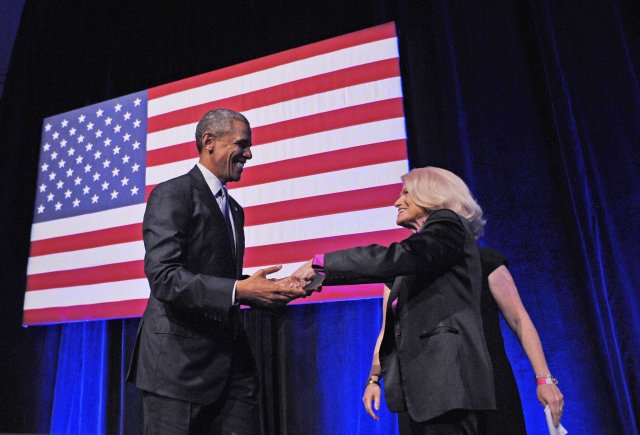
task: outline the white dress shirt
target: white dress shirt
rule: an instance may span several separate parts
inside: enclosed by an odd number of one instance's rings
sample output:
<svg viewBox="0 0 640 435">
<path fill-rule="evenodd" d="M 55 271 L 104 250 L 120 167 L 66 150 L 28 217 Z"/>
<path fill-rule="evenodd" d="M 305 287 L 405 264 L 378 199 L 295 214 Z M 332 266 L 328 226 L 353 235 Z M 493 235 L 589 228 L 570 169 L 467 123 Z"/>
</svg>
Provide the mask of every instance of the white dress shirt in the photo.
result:
<svg viewBox="0 0 640 435">
<path fill-rule="evenodd" d="M 208 169 L 199 162 L 196 165 L 199 169 L 203 175 L 206 183 L 210 189 L 223 215 L 225 214 L 225 210 L 222 207 L 222 198 L 217 193 L 222 189 L 223 185 L 219 179 Z M 233 218 L 233 214 L 229 211 L 229 216 L 231 223 L 233 239 L 236 240 L 235 231 L 235 226 Z M 237 280 L 234 284 L 232 295 L 232 305 L 235 305 L 235 296 L 236 292 Z M 227 196 L 227 202 L 229 202 L 228 194 Z"/>
</svg>

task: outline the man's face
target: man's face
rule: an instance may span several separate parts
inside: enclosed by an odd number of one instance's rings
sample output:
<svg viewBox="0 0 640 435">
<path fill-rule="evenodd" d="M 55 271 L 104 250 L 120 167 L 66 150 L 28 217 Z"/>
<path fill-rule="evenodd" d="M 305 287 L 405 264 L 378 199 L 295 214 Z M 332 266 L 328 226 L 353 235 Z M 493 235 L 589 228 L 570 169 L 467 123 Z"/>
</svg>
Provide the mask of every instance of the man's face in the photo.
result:
<svg viewBox="0 0 640 435">
<path fill-rule="evenodd" d="M 253 157 L 250 148 L 252 144 L 250 127 L 246 123 L 235 120 L 233 122 L 233 130 L 228 134 L 217 139 L 208 133 L 204 133 L 207 137 L 204 141 L 204 148 L 205 158 L 208 164 L 205 164 L 218 178 L 223 183 L 240 180 L 245 162 Z"/>
</svg>

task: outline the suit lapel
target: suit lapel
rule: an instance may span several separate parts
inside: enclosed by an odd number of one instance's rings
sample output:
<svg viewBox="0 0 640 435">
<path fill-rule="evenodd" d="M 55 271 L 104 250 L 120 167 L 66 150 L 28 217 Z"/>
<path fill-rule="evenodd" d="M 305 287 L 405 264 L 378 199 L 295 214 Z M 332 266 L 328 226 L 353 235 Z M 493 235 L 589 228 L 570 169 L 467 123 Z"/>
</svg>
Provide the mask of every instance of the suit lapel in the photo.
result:
<svg viewBox="0 0 640 435">
<path fill-rule="evenodd" d="M 197 197 L 214 218 L 220 223 L 224 224 L 224 217 L 217 204 L 215 197 L 206 183 L 202 174 L 198 168 L 194 166 L 189 173 L 191 179 L 191 183 L 197 192 Z"/>
<path fill-rule="evenodd" d="M 227 232 L 225 219 L 211 190 L 207 184 L 202 174 L 198 168 L 194 166 L 189 173 L 192 185 L 196 191 L 198 200 L 202 203 L 204 207 L 209 213 L 213 222 L 212 225 L 216 227 L 216 231 L 222 231 Z M 230 256 L 233 256 L 232 246 L 229 241 L 229 237 L 226 237 L 228 250 Z M 235 221 L 235 214 L 234 217 L 234 223 Z M 233 214 L 233 206 L 232 209 Z"/>
<path fill-rule="evenodd" d="M 238 203 L 229 194 L 229 205 L 233 220 L 235 232 L 236 249 L 235 250 L 236 269 L 238 274 L 242 274 L 244 247 L 245 244 L 243 227 L 244 223 L 243 218 L 243 214 Z"/>
</svg>

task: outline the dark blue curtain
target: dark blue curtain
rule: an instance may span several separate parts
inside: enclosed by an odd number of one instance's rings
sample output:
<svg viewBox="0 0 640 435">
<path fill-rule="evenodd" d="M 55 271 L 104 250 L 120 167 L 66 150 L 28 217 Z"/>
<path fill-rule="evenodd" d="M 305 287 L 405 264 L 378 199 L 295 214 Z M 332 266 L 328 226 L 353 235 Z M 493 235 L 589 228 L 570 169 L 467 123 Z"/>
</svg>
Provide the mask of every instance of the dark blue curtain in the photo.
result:
<svg viewBox="0 0 640 435">
<path fill-rule="evenodd" d="M 420 114 L 411 127 L 417 141 L 413 162 L 417 166 L 428 164 L 447 167 L 466 177 L 488 215 L 487 233 L 482 242 L 505 252 L 525 302 L 541 335 L 552 371 L 559 377 L 567 402 L 564 421 L 569 429 L 581 433 L 637 433 L 639 420 L 638 377 L 638 298 L 639 294 L 637 212 L 640 202 L 640 164 L 638 79 L 638 4 L 619 2 L 573 2 L 533 1 L 527 4 L 504 1 L 487 5 L 452 2 L 428 3 L 423 11 L 440 24 L 412 34 L 407 49 L 410 53 L 418 44 L 432 51 L 420 65 L 420 74 L 409 75 L 410 92 L 404 91 Z M 505 331 L 508 349 L 524 401 L 528 429 L 542 434 L 530 368 L 512 335 Z M 414 82 L 426 76 L 435 80 L 427 84 Z"/>
<path fill-rule="evenodd" d="M 480 241 L 505 253 L 525 304 L 541 336 L 548 362 L 567 400 L 563 422 L 572 434 L 637 434 L 640 423 L 640 313 L 640 236 L 640 89 L 637 76 L 640 69 L 640 12 L 636 1 L 589 1 L 397 2 L 355 1 L 234 1 L 222 6 L 197 2 L 162 2 L 149 11 L 141 4 L 66 2 L 27 1 L 0 107 L 1 173 L 3 300 L 0 319 L 0 432 L 79 433 L 140 433 L 140 393 L 123 382 L 138 319 L 20 328 L 20 322 L 41 121 L 45 116 L 395 19 L 399 34 L 411 166 L 439 165 L 460 174 L 471 186 L 488 216 L 486 235 Z M 289 307 L 279 317 L 249 310 L 244 319 L 260 369 L 262 420 L 265 433 L 354 434 L 397 433 L 395 418 L 383 405 L 381 422 L 373 422 L 363 411 L 361 398 L 380 321 L 381 300 L 370 300 Z M 529 433 L 546 431 L 529 363 L 509 329 L 502 330 L 521 394 Z"/>
</svg>

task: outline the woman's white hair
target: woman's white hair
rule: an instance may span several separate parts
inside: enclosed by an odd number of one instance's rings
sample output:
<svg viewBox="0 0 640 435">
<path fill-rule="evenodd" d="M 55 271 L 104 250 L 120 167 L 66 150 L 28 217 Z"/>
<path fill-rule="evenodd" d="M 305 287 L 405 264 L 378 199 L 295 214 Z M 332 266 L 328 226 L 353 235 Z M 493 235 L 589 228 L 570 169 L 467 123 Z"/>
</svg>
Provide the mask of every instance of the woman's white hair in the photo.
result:
<svg viewBox="0 0 640 435">
<path fill-rule="evenodd" d="M 481 208 L 472 196 L 470 190 L 461 178 L 447 170 L 430 166 L 422 168 L 416 168 L 401 177 L 412 200 L 418 205 L 429 211 L 434 211 L 440 209 L 449 209 L 462 216 L 470 222 L 471 229 L 475 237 L 479 238 L 483 233 L 486 221 L 482 218 L 483 213 Z"/>
</svg>

